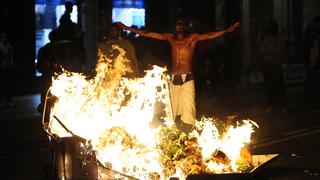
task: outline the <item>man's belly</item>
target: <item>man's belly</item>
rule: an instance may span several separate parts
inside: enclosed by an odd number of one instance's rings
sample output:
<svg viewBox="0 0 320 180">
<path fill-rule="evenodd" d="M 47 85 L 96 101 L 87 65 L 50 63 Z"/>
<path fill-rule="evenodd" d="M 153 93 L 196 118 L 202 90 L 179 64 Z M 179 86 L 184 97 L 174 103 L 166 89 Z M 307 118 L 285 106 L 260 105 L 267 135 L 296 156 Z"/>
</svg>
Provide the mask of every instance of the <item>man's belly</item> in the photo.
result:
<svg viewBox="0 0 320 180">
<path fill-rule="evenodd" d="M 177 62 L 179 63 L 174 63 L 173 70 L 173 72 L 182 73 L 187 73 L 192 71 L 191 62 Z"/>
</svg>

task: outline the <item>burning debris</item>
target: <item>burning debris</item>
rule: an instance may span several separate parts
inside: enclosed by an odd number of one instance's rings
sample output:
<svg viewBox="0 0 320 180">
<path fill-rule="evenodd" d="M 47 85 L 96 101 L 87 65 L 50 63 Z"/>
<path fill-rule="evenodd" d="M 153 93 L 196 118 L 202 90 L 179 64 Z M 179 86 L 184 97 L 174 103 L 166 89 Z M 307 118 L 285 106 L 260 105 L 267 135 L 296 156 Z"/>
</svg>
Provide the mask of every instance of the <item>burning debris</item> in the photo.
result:
<svg viewBox="0 0 320 180">
<path fill-rule="evenodd" d="M 250 136 L 255 125 L 255 123 L 251 121 L 242 121 L 245 123 L 236 127 L 229 127 L 225 134 L 221 137 L 216 125 L 213 123 L 212 119 L 204 119 L 196 124 L 196 130 L 189 134 L 186 134 L 174 128 L 169 128 L 163 127 L 162 134 L 163 139 L 160 144 L 161 154 L 163 156 L 161 159 L 166 168 L 166 174 L 173 174 L 179 167 L 184 175 L 210 173 L 217 174 L 218 173 L 248 172 L 253 168 L 251 155 L 245 146 L 246 144 L 250 142 Z M 234 131 L 241 131 L 242 128 L 243 133 L 233 132 Z"/>
<path fill-rule="evenodd" d="M 54 79 L 51 92 L 58 99 L 51 109 L 49 126 L 51 133 L 64 137 L 71 136 L 70 132 L 89 141 L 97 159 L 104 167 L 127 177 L 142 179 L 168 179 L 172 177 L 185 178 L 189 175 L 207 173 L 212 174 L 219 173 L 248 172 L 253 168 L 251 153 L 245 147 L 250 142 L 250 138 L 257 124 L 249 120 L 245 120 L 233 126 L 229 126 L 218 130 L 217 119 L 204 118 L 196 123 L 194 132 L 187 134 L 178 130 L 172 117 L 167 80 L 165 74 L 166 69 L 154 66 L 152 70 L 146 72 L 144 78 L 126 78 L 125 74 L 130 71 L 126 65 L 125 53 L 121 48 L 114 46 L 120 52 L 114 61 L 99 52 L 99 59 L 96 68 L 96 76 L 89 80 L 83 75 L 76 73 L 65 72 Z M 164 105 L 164 112 L 160 118 L 161 125 L 151 128 L 154 117 L 156 102 Z M 101 168 L 99 172 L 99 179 L 109 179 L 117 175 Z M 68 132 L 54 117 L 58 117 L 65 126 L 71 131 Z"/>
</svg>

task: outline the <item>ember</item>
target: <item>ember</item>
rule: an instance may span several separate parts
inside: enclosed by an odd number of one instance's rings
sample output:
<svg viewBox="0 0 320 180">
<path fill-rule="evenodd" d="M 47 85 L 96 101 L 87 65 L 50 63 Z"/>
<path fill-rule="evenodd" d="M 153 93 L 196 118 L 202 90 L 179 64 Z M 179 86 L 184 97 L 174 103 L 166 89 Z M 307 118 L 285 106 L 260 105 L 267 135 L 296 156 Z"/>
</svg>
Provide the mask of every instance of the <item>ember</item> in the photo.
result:
<svg viewBox="0 0 320 180">
<path fill-rule="evenodd" d="M 155 66 L 142 78 L 127 79 L 123 75 L 130 70 L 125 65 L 127 61 L 125 53 L 121 48 L 114 46 L 121 53 L 113 62 L 100 52 L 96 70 L 97 74 L 95 78 L 88 80 L 82 74 L 65 72 L 54 79 L 51 89 L 51 93 L 58 98 L 51 111 L 50 126 L 51 132 L 61 137 L 72 136 L 52 117 L 57 116 L 68 129 L 78 136 L 90 140 L 93 149 L 99 162 L 105 167 L 138 179 L 168 179 L 172 177 L 185 178 L 190 174 L 244 172 L 249 171 L 253 168 L 251 154 L 246 148 L 246 144 L 250 143 L 250 137 L 257 125 L 253 121 L 247 120 L 240 122 L 235 126 L 230 126 L 222 130 L 217 128 L 216 119 L 204 118 L 196 123 L 195 129 L 190 135 L 180 131 L 176 128 L 172 117 L 165 68 Z M 156 102 L 164 104 L 164 113 L 160 120 L 164 124 L 151 128 Z M 99 179 L 110 179 L 116 175 L 100 168 Z"/>
</svg>

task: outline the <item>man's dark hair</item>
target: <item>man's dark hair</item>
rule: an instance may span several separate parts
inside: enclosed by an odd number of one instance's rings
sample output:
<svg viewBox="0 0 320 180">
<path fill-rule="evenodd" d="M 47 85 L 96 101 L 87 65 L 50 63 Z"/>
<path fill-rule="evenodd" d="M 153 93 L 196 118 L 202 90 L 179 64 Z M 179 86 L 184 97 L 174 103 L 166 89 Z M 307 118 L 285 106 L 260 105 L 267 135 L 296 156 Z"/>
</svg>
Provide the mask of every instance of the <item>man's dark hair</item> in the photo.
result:
<svg viewBox="0 0 320 180">
<path fill-rule="evenodd" d="M 112 23 L 111 26 L 111 28 L 115 28 L 120 31 L 122 31 L 122 30 L 116 23 Z"/>
<path fill-rule="evenodd" d="M 189 21 L 185 18 L 183 17 L 179 17 L 176 19 L 176 23 L 180 23 L 184 25 L 185 26 L 187 26 L 188 22 Z"/>
<path fill-rule="evenodd" d="M 121 38 L 125 37 L 125 33 L 119 26 L 114 23 L 112 23 L 110 27 L 110 29 L 108 33 L 105 35 L 109 36 L 108 39 L 118 38 L 123 37 Z M 118 33 L 114 34 L 115 32 L 111 30 L 117 30 L 115 31 Z"/>
<path fill-rule="evenodd" d="M 70 8 L 70 10 L 73 6 L 73 3 L 69 1 L 66 1 L 65 3 L 65 7 L 66 9 Z"/>
</svg>

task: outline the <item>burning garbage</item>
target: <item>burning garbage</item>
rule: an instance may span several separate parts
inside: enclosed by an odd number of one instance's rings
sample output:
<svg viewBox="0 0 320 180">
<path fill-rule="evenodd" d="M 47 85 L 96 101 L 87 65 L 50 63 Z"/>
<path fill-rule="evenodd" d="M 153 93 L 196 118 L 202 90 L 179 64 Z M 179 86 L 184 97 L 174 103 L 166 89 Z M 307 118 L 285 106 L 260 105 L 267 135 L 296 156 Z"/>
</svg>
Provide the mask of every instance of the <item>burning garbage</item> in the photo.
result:
<svg viewBox="0 0 320 180">
<path fill-rule="evenodd" d="M 246 120 L 237 123 L 233 126 L 218 128 L 219 120 L 212 118 L 204 118 L 196 122 L 193 132 L 187 134 L 178 130 L 172 117 L 167 79 L 165 73 L 166 69 L 156 66 L 146 72 L 143 78 L 127 78 L 123 76 L 130 71 L 126 65 L 125 53 L 121 48 L 114 46 L 120 53 L 114 62 L 99 52 L 99 58 L 96 68 L 96 76 L 90 79 L 78 73 L 65 72 L 54 78 L 50 91 L 53 96 L 57 97 L 57 101 L 51 106 L 49 124 L 47 128 L 51 133 L 61 137 L 78 136 L 90 142 L 90 147 L 94 153 L 100 165 L 98 179 L 109 179 L 117 177 L 123 177 L 135 179 L 168 179 L 173 176 L 184 180 L 188 175 L 204 174 L 238 173 L 251 171 L 258 166 L 246 147 L 250 142 L 251 135 L 258 126 L 254 121 Z M 162 122 L 160 126 L 152 126 L 156 103 L 164 104 L 162 116 L 158 120 Z"/>
</svg>

